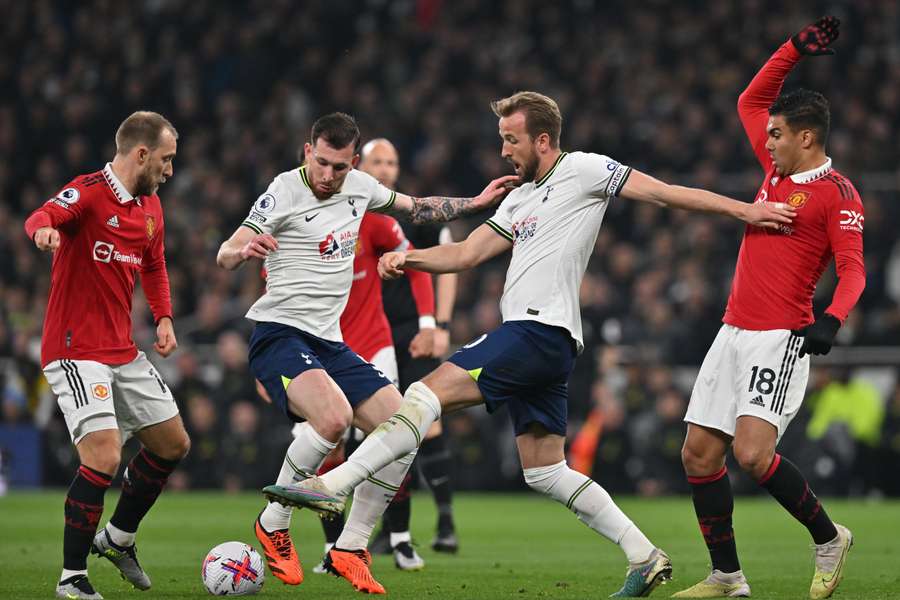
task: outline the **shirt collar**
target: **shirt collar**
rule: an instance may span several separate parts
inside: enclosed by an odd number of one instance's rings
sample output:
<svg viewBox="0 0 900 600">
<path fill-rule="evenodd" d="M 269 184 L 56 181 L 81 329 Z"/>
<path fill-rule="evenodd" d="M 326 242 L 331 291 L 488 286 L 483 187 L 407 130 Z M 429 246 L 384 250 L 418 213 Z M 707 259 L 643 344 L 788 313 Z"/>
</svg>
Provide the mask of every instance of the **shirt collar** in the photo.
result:
<svg viewBox="0 0 900 600">
<path fill-rule="evenodd" d="M 113 171 L 111 163 L 107 163 L 102 171 L 109 186 L 115 195 L 119 203 L 124 204 L 135 199 L 140 206 L 140 199 L 131 195 Z"/>
<path fill-rule="evenodd" d="M 820 178 L 828 173 L 832 170 L 832 160 L 830 157 L 826 157 L 826 161 L 820 166 L 810 170 L 790 175 L 791 180 L 795 183 L 800 184 L 808 184 Z"/>
</svg>

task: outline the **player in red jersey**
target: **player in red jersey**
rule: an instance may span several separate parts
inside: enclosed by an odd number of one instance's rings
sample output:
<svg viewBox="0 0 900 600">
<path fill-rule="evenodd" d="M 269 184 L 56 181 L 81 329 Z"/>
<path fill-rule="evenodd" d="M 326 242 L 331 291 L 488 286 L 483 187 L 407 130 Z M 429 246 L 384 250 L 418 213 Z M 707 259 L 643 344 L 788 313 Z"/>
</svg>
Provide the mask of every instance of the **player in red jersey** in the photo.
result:
<svg viewBox="0 0 900 600">
<path fill-rule="evenodd" d="M 830 118 L 827 100 L 819 93 L 801 90 L 780 94 L 785 78 L 804 55 L 832 54 L 828 47 L 838 36 L 839 20 L 828 16 L 802 30 L 777 50 L 741 95 L 738 104 L 739 115 L 765 176 L 756 201 L 784 202 L 797 210 L 793 223 L 777 231 L 748 226 L 743 239 L 723 325 L 701 366 L 685 419 L 689 424 L 681 457 L 692 489 L 695 511 L 713 563 L 711 576 L 674 596 L 685 598 L 750 596 L 750 588 L 739 566 L 732 525 L 733 498 L 725 467 L 725 454 L 730 444 L 739 465 L 810 531 L 815 544 L 815 571 L 809 597 L 826 599 L 840 583 L 852 536 L 848 529 L 832 522 L 797 467 L 776 452 L 776 444 L 802 403 L 809 371 L 809 354 L 827 354 L 840 327 L 865 287 L 862 234 L 864 218 L 862 202 L 851 183 L 832 168 L 832 161 L 825 154 Z M 839 281 L 831 305 L 815 320 L 812 311 L 812 298 L 816 283 L 834 256 Z"/>
<path fill-rule="evenodd" d="M 157 188 L 172 175 L 178 134 L 169 121 L 155 112 L 135 112 L 122 123 L 116 134 L 116 156 L 102 170 L 77 177 L 27 218 L 24 229 L 39 249 L 52 252 L 51 288 L 42 337 L 42 368 L 61 408 L 81 463 L 66 497 L 63 544 L 64 564 L 56 595 L 65 599 L 102 599 L 87 579 L 86 559 L 89 551 L 110 560 L 137 589 L 148 590 L 152 583 L 137 561 L 134 540 L 138 525 L 159 496 L 171 472 L 188 451 L 190 443 L 171 392 L 144 353 L 138 350 L 131 336 L 131 311 L 135 280 L 138 275 L 157 324 L 156 353 L 166 358 L 177 346 L 173 325 L 169 283 L 165 261 L 163 216 Z M 143 444 L 126 469 L 118 504 L 105 529 L 96 531 L 103 508 L 103 497 L 119 467 L 123 442 L 133 435 Z"/>
</svg>

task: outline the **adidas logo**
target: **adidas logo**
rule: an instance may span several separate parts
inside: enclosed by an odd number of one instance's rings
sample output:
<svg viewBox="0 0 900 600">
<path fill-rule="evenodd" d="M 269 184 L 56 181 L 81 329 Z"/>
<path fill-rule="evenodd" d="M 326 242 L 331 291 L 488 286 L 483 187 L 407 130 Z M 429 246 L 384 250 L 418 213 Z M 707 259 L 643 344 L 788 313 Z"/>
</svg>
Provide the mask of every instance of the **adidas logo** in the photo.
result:
<svg viewBox="0 0 900 600">
<path fill-rule="evenodd" d="M 119 222 L 117 216 L 118 215 L 114 215 L 108 219 L 106 223 L 108 225 L 115 228 L 119 228 Z"/>
<path fill-rule="evenodd" d="M 765 405 L 763 398 L 759 395 L 757 395 L 757 396 L 751 399 L 749 403 L 749 404 L 764 407 Z"/>
</svg>

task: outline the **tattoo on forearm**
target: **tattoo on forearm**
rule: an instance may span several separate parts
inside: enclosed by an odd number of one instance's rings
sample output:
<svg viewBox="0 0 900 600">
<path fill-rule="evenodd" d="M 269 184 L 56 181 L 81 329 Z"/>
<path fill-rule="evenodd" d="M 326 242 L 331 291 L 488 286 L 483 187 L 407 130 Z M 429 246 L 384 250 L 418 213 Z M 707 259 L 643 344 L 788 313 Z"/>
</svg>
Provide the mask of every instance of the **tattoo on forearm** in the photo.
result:
<svg viewBox="0 0 900 600">
<path fill-rule="evenodd" d="M 410 212 L 410 221 L 415 224 L 442 222 L 449 221 L 476 211 L 472 206 L 474 198 L 458 198 L 436 197 L 418 198 L 412 197 L 413 206 Z"/>
</svg>

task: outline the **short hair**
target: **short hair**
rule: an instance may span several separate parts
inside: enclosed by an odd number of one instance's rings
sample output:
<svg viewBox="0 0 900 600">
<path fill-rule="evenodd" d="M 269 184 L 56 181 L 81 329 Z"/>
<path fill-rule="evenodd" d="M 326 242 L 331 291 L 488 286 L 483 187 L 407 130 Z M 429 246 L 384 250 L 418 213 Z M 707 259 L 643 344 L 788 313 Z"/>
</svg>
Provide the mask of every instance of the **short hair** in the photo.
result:
<svg viewBox="0 0 900 600">
<path fill-rule="evenodd" d="M 337 149 L 342 149 L 349 145 L 353 145 L 354 154 L 358 154 L 360 149 L 361 137 L 359 129 L 355 120 L 351 115 L 341 112 L 334 112 L 319 118 L 313 125 L 311 131 L 311 143 L 314 147 L 320 137 L 326 141 L 329 145 Z"/>
<path fill-rule="evenodd" d="M 527 132 L 533 140 L 542 133 L 547 133 L 550 138 L 550 146 L 556 149 L 559 145 L 562 123 L 562 116 L 558 105 L 552 98 L 536 92 L 526 91 L 520 91 L 506 98 L 500 99 L 491 103 L 492 110 L 499 117 L 507 117 L 517 112 L 524 112 Z"/>
<path fill-rule="evenodd" d="M 814 132 L 817 143 L 824 147 L 828 138 L 830 127 L 830 111 L 828 101 L 821 93 L 805 89 L 798 89 L 780 95 L 770 107 L 768 112 L 772 116 L 779 115 L 783 116 L 787 125 L 794 131 L 809 129 Z"/>
<path fill-rule="evenodd" d="M 138 111 L 133 113 L 122 122 L 115 135 L 116 148 L 117 154 L 124 155 L 140 144 L 146 145 L 150 150 L 155 150 L 160 144 L 160 139 L 163 129 L 169 129 L 174 137 L 178 139 L 178 132 L 169 120 L 160 114 L 152 111 Z"/>
</svg>

